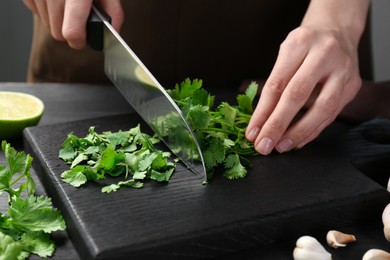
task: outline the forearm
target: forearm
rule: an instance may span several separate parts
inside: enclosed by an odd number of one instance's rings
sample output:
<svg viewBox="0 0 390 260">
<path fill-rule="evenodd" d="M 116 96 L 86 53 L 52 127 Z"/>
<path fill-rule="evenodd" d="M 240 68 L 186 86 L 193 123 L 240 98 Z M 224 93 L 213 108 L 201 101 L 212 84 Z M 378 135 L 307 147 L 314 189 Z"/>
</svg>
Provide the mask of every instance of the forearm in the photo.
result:
<svg viewBox="0 0 390 260">
<path fill-rule="evenodd" d="M 357 46 L 360 40 L 360 38 L 365 27 L 370 1 L 371 0 L 312 0 L 305 15 L 301 25 L 304 26 L 325 26 L 331 29 L 339 32 L 346 36 L 353 45 Z"/>
</svg>

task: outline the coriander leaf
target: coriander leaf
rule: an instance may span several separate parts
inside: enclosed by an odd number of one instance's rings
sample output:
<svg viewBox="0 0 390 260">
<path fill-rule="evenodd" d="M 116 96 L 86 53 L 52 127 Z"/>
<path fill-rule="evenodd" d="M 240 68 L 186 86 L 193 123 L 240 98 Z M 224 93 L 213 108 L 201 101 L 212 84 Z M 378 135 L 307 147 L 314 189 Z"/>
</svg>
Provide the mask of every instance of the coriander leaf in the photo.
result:
<svg viewBox="0 0 390 260">
<path fill-rule="evenodd" d="M 28 258 L 28 254 L 24 253 L 21 244 L 13 239 L 13 238 L 5 234 L 0 231 L 0 260 L 22 259 Z"/>
<path fill-rule="evenodd" d="M 206 106 L 197 105 L 191 107 L 186 116 L 191 126 L 196 129 L 203 129 L 208 127 L 210 121 L 210 117 L 208 111 L 208 107 Z"/>
<path fill-rule="evenodd" d="M 127 143 L 129 139 L 129 135 L 127 132 L 119 131 L 115 133 L 107 132 L 106 134 L 108 141 L 109 139 L 110 144 L 114 146 L 114 147 L 119 145 L 121 146 L 125 146 Z"/>
<path fill-rule="evenodd" d="M 241 94 L 237 96 L 237 100 L 239 107 L 240 111 L 247 114 L 251 114 L 253 111 L 252 103 L 249 97 L 245 95 Z"/>
<path fill-rule="evenodd" d="M 245 92 L 245 95 L 241 95 L 243 94 L 237 96 L 237 100 L 239 107 L 240 111 L 244 112 L 242 113 L 252 114 L 253 112 L 253 101 L 257 93 L 258 88 L 258 84 L 255 82 L 251 82 Z"/>
<path fill-rule="evenodd" d="M 7 225 L 21 232 L 32 231 L 43 231 L 47 233 L 59 230 L 65 230 L 65 223 L 60 213 L 57 209 L 53 208 L 52 203 L 50 198 L 42 196 L 38 196 L 30 195 L 26 199 L 22 199 L 17 197 L 13 197 L 8 213 L 10 217 L 7 221 Z"/>
<path fill-rule="evenodd" d="M 129 180 L 120 182 L 118 182 L 118 185 L 122 186 L 126 186 L 136 188 L 141 188 L 143 187 L 143 183 L 138 181 L 136 181 L 132 179 Z"/>
<path fill-rule="evenodd" d="M 231 126 L 233 126 L 237 115 L 237 110 L 224 101 L 218 108 L 219 112 L 220 112 L 222 117 L 227 124 Z"/>
<path fill-rule="evenodd" d="M 101 156 L 101 158 L 99 166 L 106 170 L 112 170 L 115 165 L 116 160 L 115 159 L 117 155 L 116 150 L 115 152 L 114 148 L 110 145 L 106 147 Z"/>
<path fill-rule="evenodd" d="M 130 129 L 128 133 L 129 133 L 130 137 L 130 138 L 135 137 L 136 137 L 142 134 L 141 129 L 141 127 L 139 123 L 137 126 Z"/>
<path fill-rule="evenodd" d="M 152 164 L 154 159 L 156 159 L 158 156 L 158 154 L 154 152 L 155 153 L 150 153 L 145 155 L 139 163 L 138 167 L 140 171 L 144 171 L 148 169 Z"/>
<path fill-rule="evenodd" d="M 157 155 L 155 159 L 153 161 L 151 167 L 156 170 L 163 169 L 168 165 L 168 162 L 166 158 L 167 158 L 171 155 L 168 153 L 169 154 L 165 154 L 161 152 L 155 152 L 156 156 Z M 164 155 L 168 155 L 167 156 L 165 159 Z"/>
<path fill-rule="evenodd" d="M 87 182 L 87 177 L 83 174 L 85 167 L 83 166 L 77 166 L 69 170 L 63 172 L 61 175 L 62 180 L 67 183 L 75 187 L 79 187 Z"/>
<path fill-rule="evenodd" d="M 107 193 L 116 192 L 120 187 L 120 185 L 116 184 L 110 184 L 112 185 L 104 186 L 101 190 L 102 193 Z"/>
<path fill-rule="evenodd" d="M 83 154 L 88 155 L 94 155 L 94 154 L 99 152 L 100 150 L 99 146 L 90 146 L 88 147 L 84 150 Z"/>
<path fill-rule="evenodd" d="M 142 159 L 138 154 L 134 153 L 125 153 L 125 161 L 126 163 L 133 172 L 139 171 L 138 170 L 139 161 Z"/>
<path fill-rule="evenodd" d="M 130 179 L 130 180 L 119 182 L 117 183 L 119 184 L 113 184 L 106 186 L 101 189 L 101 192 L 106 193 L 116 192 L 120 187 L 124 186 L 136 188 L 142 188 L 143 186 L 142 182 L 135 181 L 134 179 Z"/>
<path fill-rule="evenodd" d="M 146 178 L 146 175 L 147 171 L 136 171 L 138 172 L 134 172 L 133 177 L 133 179 L 138 180 L 142 180 Z"/>
<path fill-rule="evenodd" d="M 233 147 L 235 144 L 236 143 L 232 140 L 228 138 L 225 138 L 223 142 L 223 145 L 227 148 Z"/>
<path fill-rule="evenodd" d="M 212 138 L 210 143 L 209 146 L 202 151 L 206 166 L 206 169 L 210 169 L 216 166 L 220 163 L 222 163 L 225 158 L 225 154 L 226 152 L 225 148 L 223 144 L 223 140 L 221 140 L 218 138 Z"/>
<path fill-rule="evenodd" d="M 254 81 L 252 81 L 249 85 L 245 92 L 245 93 L 251 100 L 252 101 L 253 101 L 257 94 L 258 90 L 258 84 Z"/>
<path fill-rule="evenodd" d="M 4 165 L 0 165 L 0 183 L 4 188 L 9 187 L 9 184 L 11 180 L 12 175 L 8 168 Z"/>
<path fill-rule="evenodd" d="M 215 97 L 210 95 L 205 89 L 199 89 L 195 91 L 191 97 L 192 101 L 192 105 L 198 105 L 205 106 L 209 108 L 213 107 L 214 103 Z"/>
<path fill-rule="evenodd" d="M 116 167 L 115 167 L 109 171 L 107 173 L 112 177 L 117 177 L 121 175 L 126 172 L 126 167 L 122 167 L 121 164 L 122 163 L 118 163 L 117 162 Z M 127 177 L 127 174 L 126 175 Z"/>
<path fill-rule="evenodd" d="M 121 151 L 125 153 L 129 153 L 133 152 L 137 150 L 137 145 L 136 143 L 132 143 L 124 147 L 120 148 L 118 148 L 118 151 Z"/>
<path fill-rule="evenodd" d="M 67 162 L 68 161 L 74 159 L 76 155 L 76 153 L 73 146 L 70 142 L 65 142 L 67 143 L 64 143 L 63 147 L 60 151 L 59 154 L 59 158 L 60 158 Z"/>
<path fill-rule="evenodd" d="M 27 174 L 25 178 L 25 182 L 28 194 L 33 194 L 35 193 L 36 185 L 34 180 L 30 174 L 28 176 Z"/>
<path fill-rule="evenodd" d="M 4 141 L 2 143 L 2 148 L 5 154 L 9 167 L 11 173 L 14 174 L 20 172 L 24 172 L 27 167 L 28 167 L 28 163 L 26 154 L 23 152 L 18 152 L 9 144 Z"/>
<path fill-rule="evenodd" d="M 73 161 L 70 167 L 70 168 L 74 168 L 74 167 L 82 162 L 87 160 L 88 158 L 88 156 L 83 153 L 78 154 L 77 156 Z"/>
<path fill-rule="evenodd" d="M 180 100 L 182 100 L 192 96 L 196 90 L 201 88 L 202 86 L 202 80 L 195 79 L 192 81 L 188 78 L 179 84 L 176 84 L 175 89 L 173 90 L 167 90 L 170 95 L 173 99 Z"/>
<path fill-rule="evenodd" d="M 9 193 L 9 199 L 14 196 L 18 196 L 28 187 L 28 193 L 31 194 L 35 192 L 35 182 L 31 177 L 30 170 L 32 162 L 32 157 L 29 155 L 27 155 L 23 152 L 18 152 L 9 144 L 5 141 L 2 141 L 2 149 L 5 154 L 8 163 L 8 167 L 1 165 L 0 168 L 0 192 L 3 190 Z M 11 187 L 21 179 L 24 178 L 24 182 L 16 189 Z"/>
<path fill-rule="evenodd" d="M 40 232 L 26 232 L 21 236 L 20 240 L 19 240 L 24 249 L 43 258 L 45 258 L 49 257 L 53 255 L 55 250 L 55 245 L 53 241 L 51 239 L 49 234 L 48 233 Z"/>
<path fill-rule="evenodd" d="M 223 174 L 223 175 L 229 179 L 237 179 L 245 177 L 247 171 L 243 165 L 241 164 L 239 156 L 236 154 L 230 154 L 225 160 L 225 170 Z"/>
<path fill-rule="evenodd" d="M 159 182 L 168 182 L 170 180 L 172 173 L 173 175 L 174 168 L 170 168 L 164 172 L 157 171 L 152 169 L 150 178 Z"/>
</svg>

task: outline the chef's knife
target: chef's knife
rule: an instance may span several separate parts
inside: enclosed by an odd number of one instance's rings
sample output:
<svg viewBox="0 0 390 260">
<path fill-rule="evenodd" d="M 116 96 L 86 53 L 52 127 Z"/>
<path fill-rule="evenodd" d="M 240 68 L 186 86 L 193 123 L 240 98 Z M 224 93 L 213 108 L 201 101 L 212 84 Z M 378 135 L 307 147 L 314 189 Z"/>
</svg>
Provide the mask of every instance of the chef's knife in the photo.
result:
<svg viewBox="0 0 390 260">
<path fill-rule="evenodd" d="M 92 6 L 87 28 L 87 40 L 89 44 L 93 49 L 104 51 L 104 69 L 107 76 L 136 111 L 177 157 L 193 172 L 203 180 L 206 181 L 206 171 L 204 161 L 200 147 L 196 137 L 185 117 L 182 112 L 166 91 L 121 37 L 113 28 L 110 23 L 110 18 L 95 6 Z M 170 124 L 175 121 L 175 129 L 174 133 L 168 129 L 172 129 L 172 124 L 168 127 L 165 119 L 169 119 Z"/>
</svg>

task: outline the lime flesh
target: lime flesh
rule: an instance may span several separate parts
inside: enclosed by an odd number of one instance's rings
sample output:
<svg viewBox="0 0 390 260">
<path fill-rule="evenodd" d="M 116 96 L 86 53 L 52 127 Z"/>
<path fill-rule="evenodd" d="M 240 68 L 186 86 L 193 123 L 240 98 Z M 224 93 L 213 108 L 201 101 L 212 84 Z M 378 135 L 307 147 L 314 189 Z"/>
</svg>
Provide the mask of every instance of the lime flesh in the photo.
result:
<svg viewBox="0 0 390 260">
<path fill-rule="evenodd" d="M 44 110 L 44 105 L 42 101 L 36 97 L 32 95 L 18 92 L 10 92 L 0 91 L 0 139 L 7 140 L 17 138 L 21 136 L 24 128 L 37 125 L 42 117 Z"/>
</svg>

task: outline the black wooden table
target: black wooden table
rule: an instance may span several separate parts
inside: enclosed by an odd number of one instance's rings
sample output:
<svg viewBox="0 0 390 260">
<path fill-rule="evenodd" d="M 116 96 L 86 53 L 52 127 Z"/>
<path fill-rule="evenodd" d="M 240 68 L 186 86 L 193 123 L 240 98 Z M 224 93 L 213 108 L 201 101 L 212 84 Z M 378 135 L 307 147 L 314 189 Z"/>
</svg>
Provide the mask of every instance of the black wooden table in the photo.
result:
<svg viewBox="0 0 390 260">
<path fill-rule="evenodd" d="M 47 84 L 0 83 L 0 91 L 18 91 L 32 94 L 42 99 L 45 105 L 45 112 L 39 124 L 43 126 L 58 123 L 121 114 L 130 112 L 132 109 L 114 87 L 109 86 L 74 84 L 70 85 L 64 84 Z M 332 249 L 326 247 L 328 251 L 332 253 L 334 259 L 361 259 L 364 253 L 369 249 L 376 248 L 390 251 L 390 244 L 384 239 L 381 219 L 355 226 L 346 226 L 342 231 L 354 234 L 357 237 L 358 241 L 342 249 Z M 295 246 L 295 240 L 289 240 L 230 255 L 224 256 L 223 259 L 292 259 L 292 252 Z M 80 259 L 72 243 L 65 232 L 56 232 L 53 237 L 56 243 L 57 247 L 56 253 L 52 259 L 70 259 L 75 260 Z M 21 138 L 10 143 L 18 150 L 23 150 L 23 139 Z M 0 196 L 0 211 L 3 212 L 6 207 L 6 196 Z M 37 194 L 45 194 L 44 187 L 40 184 L 39 180 L 35 177 L 37 184 Z M 325 233 L 313 235 L 324 241 Z M 219 93 L 215 93 L 219 98 L 223 99 L 226 91 Z M 2 165 L 5 161 L 4 155 L 1 152 L 0 157 L 0 162 Z M 31 259 L 40 259 L 32 255 Z M 387 185 L 382 182 L 381 185 Z"/>
</svg>

